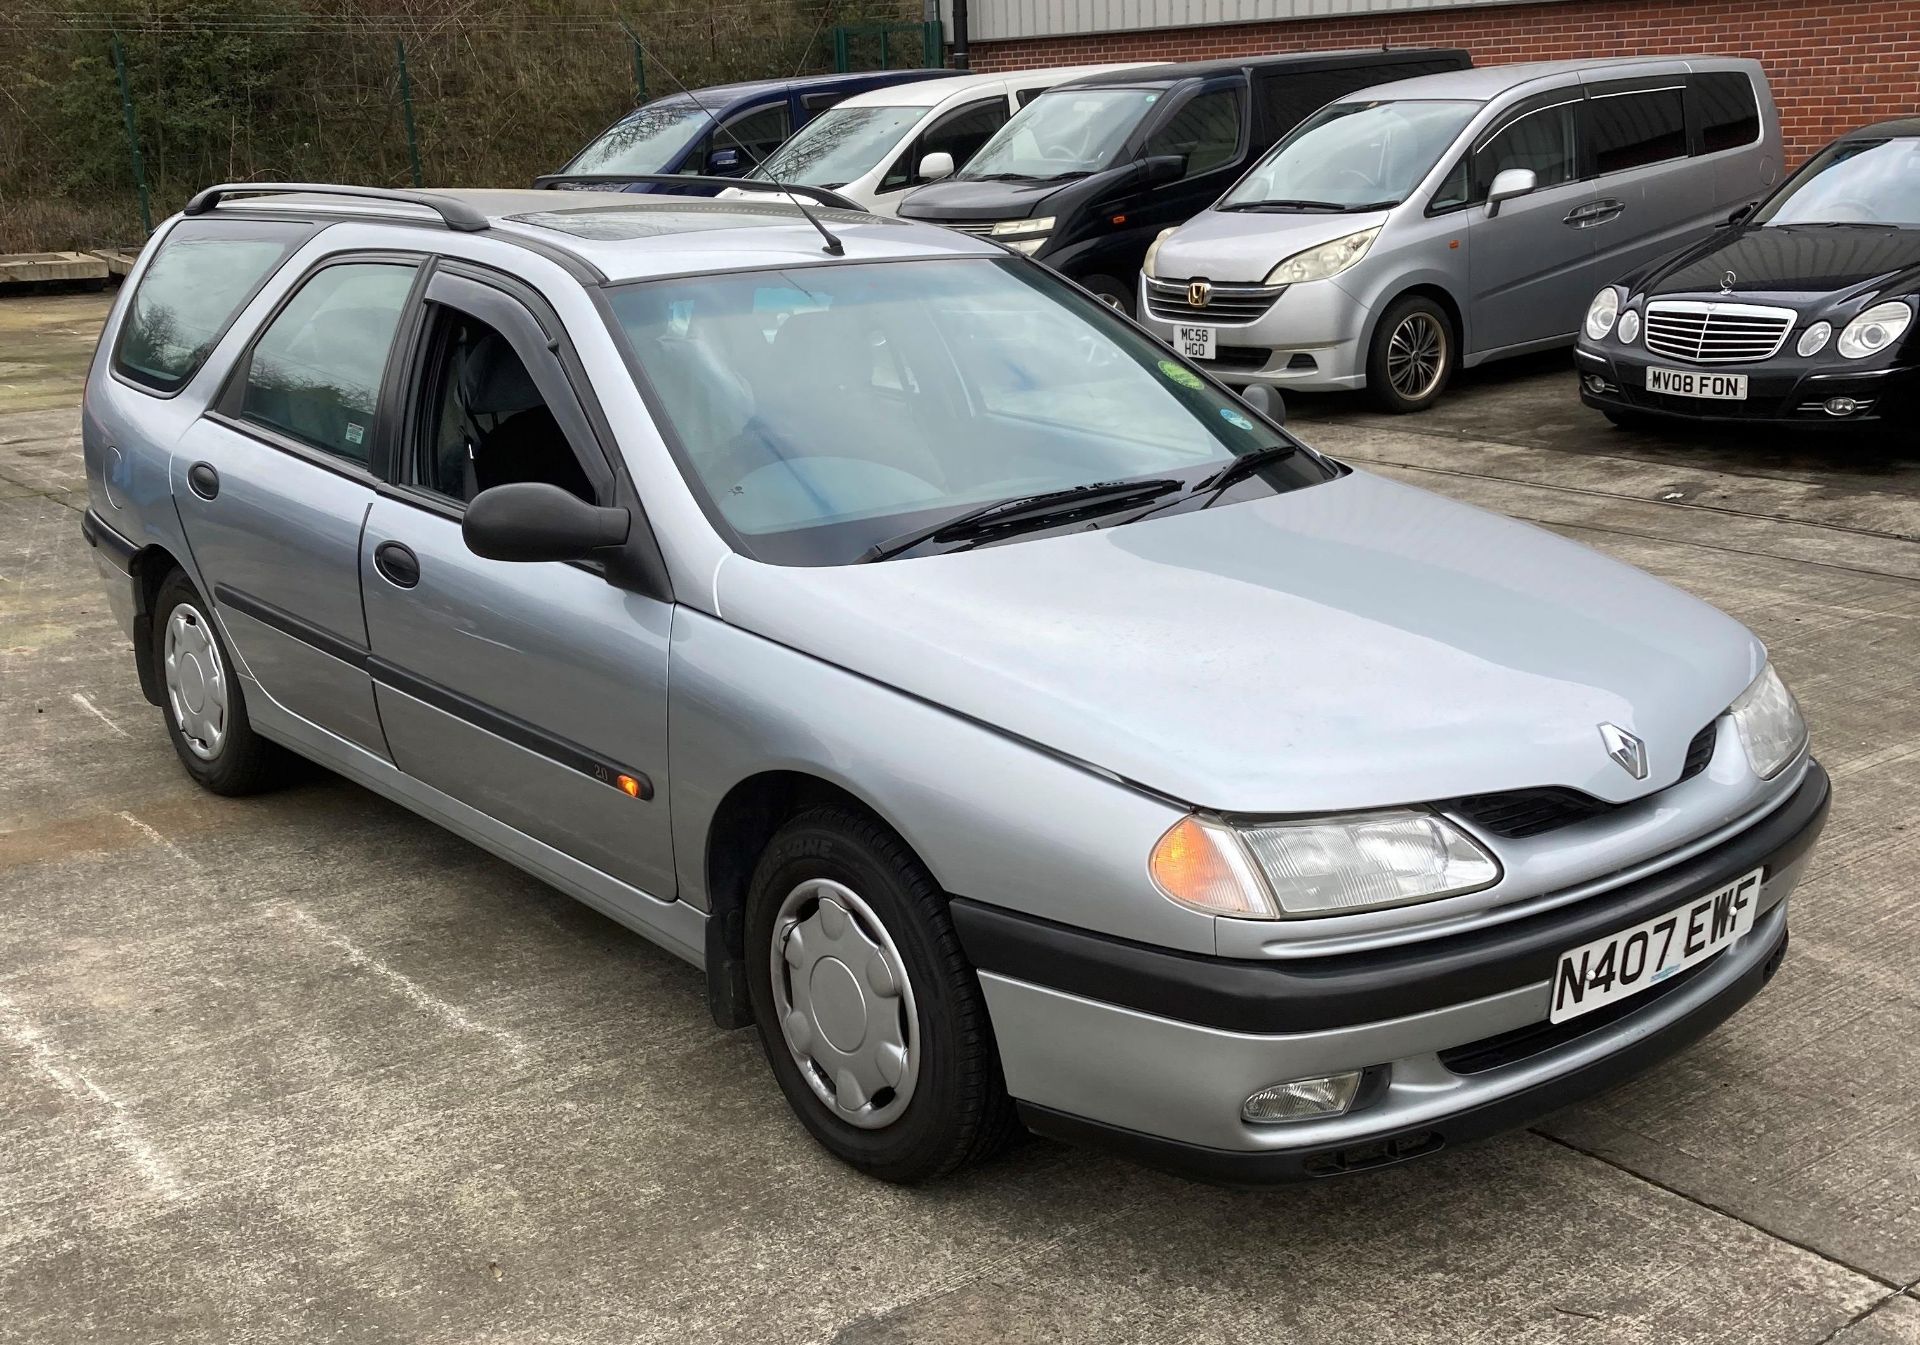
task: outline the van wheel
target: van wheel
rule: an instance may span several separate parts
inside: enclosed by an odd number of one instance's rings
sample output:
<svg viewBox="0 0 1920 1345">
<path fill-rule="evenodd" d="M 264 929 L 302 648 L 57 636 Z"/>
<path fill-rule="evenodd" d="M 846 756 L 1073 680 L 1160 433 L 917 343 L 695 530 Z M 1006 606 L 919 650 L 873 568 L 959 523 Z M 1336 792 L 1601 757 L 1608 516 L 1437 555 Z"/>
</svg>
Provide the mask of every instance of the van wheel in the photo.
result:
<svg viewBox="0 0 1920 1345">
<path fill-rule="evenodd" d="M 1449 382 L 1457 362 L 1455 339 L 1450 320 L 1438 304 L 1420 295 L 1410 295 L 1392 305 L 1376 326 L 1367 364 L 1367 388 L 1377 406 L 1390 413 L 1403 414 L 1426 410 L 1438 400 Z"/>
<path fill-rule="evenodd" d="M 1078 283 L 1107 305 L 1130 317 L 1136 316 L 1136 292 L 1109 275 L 1091 275 L 1079 278 Z"/>
<path fill-rule="evenodd" d="M 937 1177 L 1001 1148 L 1016 1129 L 977 977 L 961 951 L 942 896 L 931 876 L 899 838 L 863 811 L 831 804 L 808 810 L 784 825 L 762 854 L 749 889 L 746 912 L 749 989 L 756 1024 L 774 1076 L 802 1123 L 824 1147 L 851 1165 L 888 1182 L 911 1183 Z"/>
<path fill-rule="evenodd" d="M 185 574 L 176 569 L 162 582 L 156 598 L 150 654 L 163 695 L 163 715 L 171 742 L 190 776 L 213 793 L 232 796 L 259 793 L 284 781 L 293 761 L 282 749 L 253 732 L 232 661 L 208 615 L 210 609 Z"/>
</svg>

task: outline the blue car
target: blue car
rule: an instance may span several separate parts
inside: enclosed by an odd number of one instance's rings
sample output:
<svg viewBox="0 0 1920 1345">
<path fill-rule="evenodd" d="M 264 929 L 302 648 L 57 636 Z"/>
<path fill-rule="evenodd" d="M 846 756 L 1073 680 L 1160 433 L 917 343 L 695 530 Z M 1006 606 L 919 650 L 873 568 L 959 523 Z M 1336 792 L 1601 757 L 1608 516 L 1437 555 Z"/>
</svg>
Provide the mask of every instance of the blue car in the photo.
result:
<svg viewBox="0 0 1920 1345">
<path fill-rule="evenodd" d="M 745 176 L 812 117 L 855 94 L 900 83 L 950 77 L 956 72 L 940 69 L 877 71 L 743 82 L 673 94 L 652 100 L 626 115 L 589 143 L 564 169 L 565 175 L 690 173 L 720 176 Z"/>
</svg>

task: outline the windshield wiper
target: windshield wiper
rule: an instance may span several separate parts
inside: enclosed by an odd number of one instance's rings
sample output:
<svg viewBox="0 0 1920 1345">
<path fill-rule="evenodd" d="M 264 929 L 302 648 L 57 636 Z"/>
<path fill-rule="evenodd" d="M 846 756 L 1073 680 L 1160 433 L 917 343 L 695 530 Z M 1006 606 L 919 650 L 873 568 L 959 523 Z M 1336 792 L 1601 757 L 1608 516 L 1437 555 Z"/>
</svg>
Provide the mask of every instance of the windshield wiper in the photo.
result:
<svg viewBox="0 0 1920 1345">
<path fill-rule="evenodd" d="M 1402 203 L 1397 199 L 1391 199 L 1345 206 L 1341 209 L 1346 213 L 1359 213 L 1390 209 Z"/>
<path fill-rule="evenodd" d="M 1280 444 L 1261 449 L 1238 457 L 1214 474 L 1195 483 L 1190 490 L 1190 494 L 1208 493 L 1212 496 L 1209 505 L 1230 487 L 1266 466 L 1294 455 L 1300 450 L 1297 444 Z"/>
<path fill-rule="evenodd" d="M 1335 212 L 1344 212 L 1350 208 L 1337 202 L 1295 199 L 1270 199 L 1266 200 L 1226 203 L 1215 208 L 1222 211 L 1256 211 L 1309 210 Z"/>
<path fill-rule="evenodd" d="M 869 563 L 888 559 L 930 541 L 956 541 L 981 539 L 1002 532 L 1010 533 L 1061 522 L 1091 512 L 1104 512 L 1153 499 L 1181 487 L 1179 480 L 1164 478 L 1088 484 L 991 502 L 944 521 L 878 541 L 855 559 L 857 563 Z"/>
</svg>

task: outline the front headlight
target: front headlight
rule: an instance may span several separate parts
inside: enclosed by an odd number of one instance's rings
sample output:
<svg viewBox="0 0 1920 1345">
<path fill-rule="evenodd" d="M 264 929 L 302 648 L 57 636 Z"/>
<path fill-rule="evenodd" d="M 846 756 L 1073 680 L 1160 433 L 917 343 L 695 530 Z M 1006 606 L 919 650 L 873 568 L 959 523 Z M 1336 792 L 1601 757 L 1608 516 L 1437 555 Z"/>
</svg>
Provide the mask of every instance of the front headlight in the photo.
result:
<svg viewBox="0 0 1920 1345">
<path fill-rule="evenodd" d="M 1188 816 L 1171 828 L 1154 848 L 1149 867 L 1157 887 L 1176 902 L 1214 914 L 1263 919 L 1347 914 L 1479 890 L 1500 879 L 1498 863 L 1472 838 L 1436 814 L 1413 810 L 1393 810 L 1234 828 Z"/>
<path fill-rule="evenodd" d="M 1619 317 L 1617 336 L 1621 344 L 1633 344 L 1639 334 L 1641 321 L 1636 310 L 1628 310 Z"/>
<path fill-rule="evenodd" d="M 1889 346 L 1905 331 L 1912 321 L 1912 310 L 1903 302 L 1891 301 L 1871 307 L 1852 320 L 1842 332 L 1837 345 L 1838 352 L 1845 358 L 1858 359 L 1875 354 Z"/>
<path fill-rule="evenodd" d="M 1729 708 L 1752 768 L 1763 779 L 1771 779 L 1796 757 L 1808 741 L 1808 731 L 1795 698 L 1769 663 L 1762 673 Z"/>
<path fill-rule="evenodd" d="M 1300 252 L 1282 261 L 1267 276 L 1264 283 L 1268 285 L 1294 284 L 1329 278 L 1351 267 L 1364 256 L 1380 230 L 1380 226 L 1375 226 Z"/>
<path fill-rule="evenodd" d="M 1620 294 L 1614 287 L 1608 286 L 1599 291 L 1591 302 L 1584 321 L 1584 329 L 1587 336 L 1594 341 L 1602 340 L 1612 329 L 1620 308 Z"/>
<path fill-rule="evenodd" d="M 1143 273 L 1149 278 L 1157 278 L 1156 266 L 1157 255 L 1163 241 L 1174 231 L 1176 226 L 1170 226 L 1159 233 L 1153 240 L 1148 249 L 1143 262 Z"/>
<path fill-rule="evenodd" d="M 1009 238 L 1050 233 L 1055 225 L 1055 217 L 1038 217 L 1028 219 L 1006 220 L 993 223 L 990 233 L 994 238 Z"/>
</svg>

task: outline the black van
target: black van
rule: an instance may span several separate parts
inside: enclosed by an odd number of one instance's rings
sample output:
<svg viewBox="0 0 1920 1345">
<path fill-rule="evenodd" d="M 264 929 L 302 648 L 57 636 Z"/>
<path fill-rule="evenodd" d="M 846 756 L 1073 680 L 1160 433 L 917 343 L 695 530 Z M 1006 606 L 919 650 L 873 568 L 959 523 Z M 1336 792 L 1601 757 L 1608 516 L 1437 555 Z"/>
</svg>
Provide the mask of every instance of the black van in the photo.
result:
<svg viewBox="0 0 1920 1345">
<path fill-rule="evenodd" d="M 1087 76 L 1048 89 L 1019 112 L 952 178 L 923 187 L 903 199 L 899 215 L 990 237 L 1049 264 L 1130 315 L 1134 309 L 1137 275 L 1151 240 L 1163 229 L 1183 222 L 1219 197 L 1243 171 L 1312 111 L 1355 90 L 1402 78 L 1467 68 L 1472 61 L 1463 49 L 1386 49 L 1286 54 L 1140 67 Z"/>
</svg>

